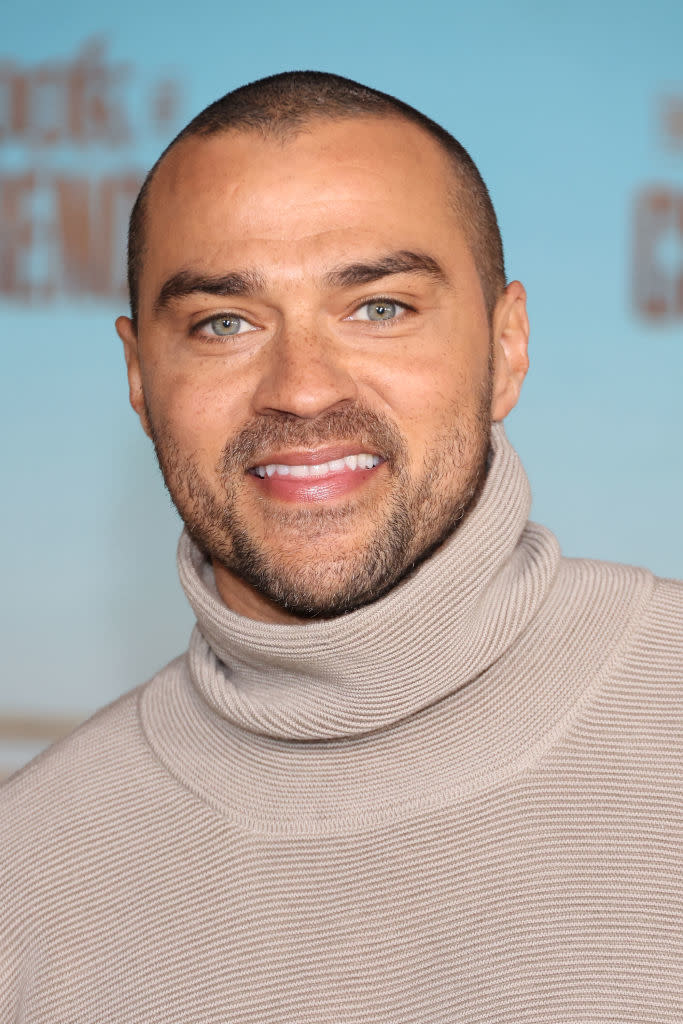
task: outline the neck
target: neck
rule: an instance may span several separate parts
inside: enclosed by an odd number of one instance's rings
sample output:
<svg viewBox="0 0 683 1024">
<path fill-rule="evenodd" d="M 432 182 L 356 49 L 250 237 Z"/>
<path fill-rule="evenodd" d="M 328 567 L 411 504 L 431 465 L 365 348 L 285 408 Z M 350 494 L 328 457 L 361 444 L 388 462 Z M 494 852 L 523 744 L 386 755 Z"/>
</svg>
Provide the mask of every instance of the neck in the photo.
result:
<svg viewBox="0 0 683 1024">
<path fill-rule="evenodd" d="M 216 559 L 212 559 L 212 566 L 217 590 L 226 607 L 237 614 L 255 621 L 264 623 L 290 625 L 304 625 L 311 621 L 294 615 L 285 608 L 273 601 L 236 575 Z"/>
</svg>

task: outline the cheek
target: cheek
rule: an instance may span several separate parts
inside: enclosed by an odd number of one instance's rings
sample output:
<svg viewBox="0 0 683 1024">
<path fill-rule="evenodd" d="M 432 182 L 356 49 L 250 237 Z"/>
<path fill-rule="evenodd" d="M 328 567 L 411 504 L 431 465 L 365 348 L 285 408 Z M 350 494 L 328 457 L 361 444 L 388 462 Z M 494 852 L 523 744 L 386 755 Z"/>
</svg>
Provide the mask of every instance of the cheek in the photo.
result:
<svg viewBox="0 0 683 1024">
<path fill-rule="evenodd" d="M 213 465 L 229 439 L 241 426 L 245 417 L 245 396 L 233 382 L 214 374 L 196 374 L 170 373 L 157 377 L 148 397 L 148 405 L 153 425 L 173 439 L 183 452 L 194 455 L 202 464 Z"/>
<path fill-rule="evenodd" d="M 478 416 L 488 379 L 488 356 L 481 353 L 481 346 L 466 345 L 454 338 L 449 345 L 411 347 L 410 352 L 382 368 L 375 376 L 374 390 L 382 402 L 385 410 L 402 432 L 416 460 L 420 462 L 431 443 L 438 437 L 458 425 L 464 426 Z"/>
</svg>

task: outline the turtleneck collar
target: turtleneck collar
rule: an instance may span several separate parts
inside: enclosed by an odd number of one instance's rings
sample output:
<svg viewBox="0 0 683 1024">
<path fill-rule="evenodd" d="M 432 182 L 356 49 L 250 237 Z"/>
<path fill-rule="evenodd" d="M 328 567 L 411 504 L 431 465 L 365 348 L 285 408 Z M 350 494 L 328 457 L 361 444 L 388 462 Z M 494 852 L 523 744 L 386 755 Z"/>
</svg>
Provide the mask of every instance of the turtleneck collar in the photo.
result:
<svg viewBox="0 0 683 1024">
<path fill-rule="evenodd" d="M 198 620 L 186 655 L 174 661 L 139 692 L 139 716 L 145 738 L 161 764 L 185 787 L 237 830 L 276 836 L 350 836 L 433 812 L 487 789 L 492 794 L 535 764 L 572 729 L 589 702 L 598 698 L 604 675 L 641 612 L 652 585 L 650 575 L 588 561 L 560 559 L 557 541 L 546 528 L 527 522 L 530 500 L 526 476 L 501 427 L 495 426 L 486 483 L 473 509 L 446 544 L 384 598 L 347 616 L 305 625 L 269 625 L 235 615 L 220 601 L 210 566 L 186 534 L 179 546 L 180 577 Z"/>
<path fill-rule="evenodd" d="M 189 666 L 193 684 L 204 701 L 223 719 L 242 730 L 279 740 L 329 740 L 362 735 L 389 727 L 452 694 L 497 661 L 516 640 L 538 610 L 558 569 L 559 545 L 548 531 L 528 523 L 530 493 L 526 475 L 500 424 L 493 425 L 490 464 L 485 484 L 476 505 L 450 539 L 432 556 L 382 599 L 354 612 L 333 619 L 300 625 L 265 624 L 235 614 L 220 601 L 207 560 L 185 532 L 181 538 L 178 556 L 180 579 L 199 623 L 190 643 Z"/>
</svg>

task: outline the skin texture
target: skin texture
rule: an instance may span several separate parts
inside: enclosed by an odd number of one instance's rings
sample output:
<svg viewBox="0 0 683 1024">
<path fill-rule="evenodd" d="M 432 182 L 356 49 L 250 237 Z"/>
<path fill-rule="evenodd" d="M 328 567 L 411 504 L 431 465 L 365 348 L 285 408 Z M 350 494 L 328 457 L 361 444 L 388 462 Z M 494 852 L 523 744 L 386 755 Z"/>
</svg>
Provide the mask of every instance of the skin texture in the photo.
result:
<svg viewBox="0 0 683 1024">
<path fill-rule="evenodd" d="M 489 321 L 476 268 L 447 195 L 453 183 L 446 159 L 436 143 L 419 128 L 399 118 L 357 118 L 317 124 L 285 142 L 243 132 L 183 140 L 164 158 L 150 190 L 137 331 L 127 316 L 116 320 L 127 362 L 131 404 L 154 443 L 170 494 L 192 533 L 212 557 L 219 594 L 232 610 L 259 620 L 284 623 L 337 614 L 372 600 L 395 584 L 453 531 L 483 481 L 491 420 L 502 420 L 516 403 L 527 367 L 528 324 L 524 289 L 518 281 L 506 286 Z M 314 481 L 254 475 L 255 465 L 320 462 L 359 451 L 381 456 L 377 468 L 335 473 Z M 163 285 L 180 272 L 216 278 L 239 272 L 252 286 L 250 294 L 211 294 L 204 290 L 170 299 L 161 309 L 155 307 Z M 331 273 L 351 264 L 372 264 L 392 253 L 425 254 L 440 267 L 440 274 L 419 269 L 342 278 Z M 241 317 L 238 335 L 215 336 L 227 313 Z M 367 319 L 379 299 L 395 315 L 378 322 Z"/>
</svg>

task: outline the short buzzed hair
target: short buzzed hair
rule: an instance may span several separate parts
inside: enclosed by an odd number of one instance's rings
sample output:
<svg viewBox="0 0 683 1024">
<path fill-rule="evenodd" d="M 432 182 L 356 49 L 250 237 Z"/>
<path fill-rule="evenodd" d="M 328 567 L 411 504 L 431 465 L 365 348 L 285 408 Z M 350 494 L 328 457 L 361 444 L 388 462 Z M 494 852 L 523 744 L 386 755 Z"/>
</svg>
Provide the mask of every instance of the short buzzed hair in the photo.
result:
<svg viewBox="0 0 683 1024">
<path fill-rule="evenodd" d="M 304 130 L 316 119 L 331 121 L 349 118 L 393 116 L 402 118 L 420 127 L 438 142 L 449 158 L 455 179 L 451 199 L 479 274 L 489 319 L 505 284 L 503 247 L 496 215 L 486 186 L 475 163 L 461 144 L 444 128 L 408 104 L 392 96 L 338 75 L 314 71 L 292 71 L 269 76 L 233 90 L 204 109 L 173 139 L 149 172 L 136 199 L 130 218 L 128 241 L 128 281 L 132 321 L 136 324 L 138 315 L 138 288 L 144 250 L 145 211 L 150 185 L 163 158 L 179 141 L 191 137 L 207 137 L 229 131 L 253 132 L 284 141 Z"/>
</svg>

